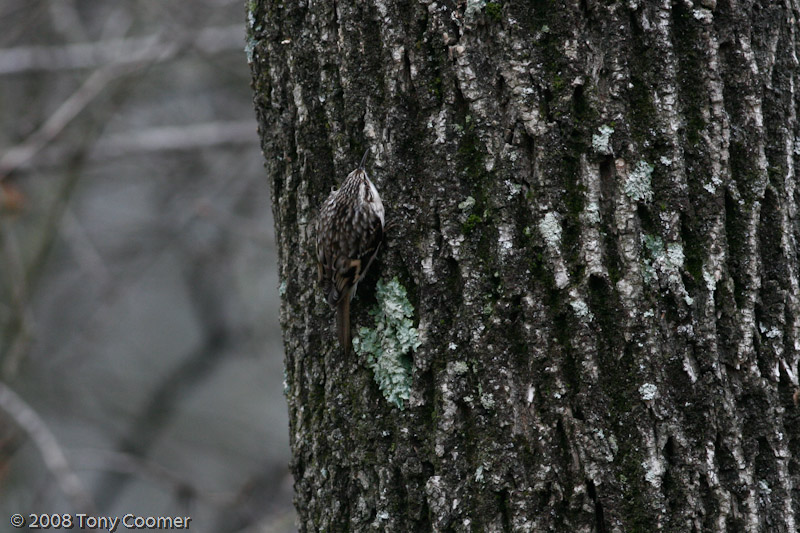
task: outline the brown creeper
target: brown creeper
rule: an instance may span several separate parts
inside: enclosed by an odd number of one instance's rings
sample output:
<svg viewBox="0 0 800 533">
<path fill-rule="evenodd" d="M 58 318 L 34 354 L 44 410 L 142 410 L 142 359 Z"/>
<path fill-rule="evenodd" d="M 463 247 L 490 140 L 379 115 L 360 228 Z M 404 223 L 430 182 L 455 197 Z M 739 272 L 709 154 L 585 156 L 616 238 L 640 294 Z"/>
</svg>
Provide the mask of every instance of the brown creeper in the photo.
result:
<svg viewBox="0 0 800 533">
<path fill-rule="evenodd" d="M 350 352 L 351 343 L 350 332 L 350 302 L 355 294 L 359 281 L 363 278 L 377 253 L 383 237 L 384 221 L 384 208 L 377 189 L 368 177 L 364 167 L 369 150 L 364 155 L 358 168 L 350 173 L 338 190 L 333 190 L 321 208 L 317 224 L 317 253 L 319 281 L 329 306 L 336 309 L 336 317 L 338 337 L 346 355 Z"/>
</svg>

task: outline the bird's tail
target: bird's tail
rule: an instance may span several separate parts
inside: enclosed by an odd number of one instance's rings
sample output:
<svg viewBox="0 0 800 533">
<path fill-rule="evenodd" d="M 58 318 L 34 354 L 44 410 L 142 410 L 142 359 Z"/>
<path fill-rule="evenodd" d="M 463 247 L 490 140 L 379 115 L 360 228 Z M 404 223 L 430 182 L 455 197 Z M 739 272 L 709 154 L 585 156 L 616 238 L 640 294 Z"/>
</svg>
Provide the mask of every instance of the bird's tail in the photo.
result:
<svg viewBox="0 0 800 533">
<path fill-rule="evenodd" d="M 350 325 L 350 298 L 345 294 L 340 300 L 337 307 L 336 315 L 337 331 L 340 344 L 344 350 L 345 356 L 349 355 L 351 348 Z"/>
</svg>

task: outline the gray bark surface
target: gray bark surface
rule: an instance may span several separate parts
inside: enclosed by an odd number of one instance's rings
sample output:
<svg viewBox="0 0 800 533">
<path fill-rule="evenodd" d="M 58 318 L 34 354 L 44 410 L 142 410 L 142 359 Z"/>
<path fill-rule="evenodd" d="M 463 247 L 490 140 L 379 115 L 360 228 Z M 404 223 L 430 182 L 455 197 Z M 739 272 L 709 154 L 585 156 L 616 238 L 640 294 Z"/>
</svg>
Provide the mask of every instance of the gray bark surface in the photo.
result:
<svg viewBox="0 0 800 533">
<path fill-rule="evenodd" d="M 800 333 L 797 242 L 798 74 L 798 2 L 674 1 L 387 2 L 250 2 L 248 27 L 255 100 L 273 200 L 282 284 L 287 393 L 297 506 L 302 531 L 555 531 L 588 532 L 794 531 L 800 509 L 797 400 Z M 313 221 L 321 202 L 355 165 L 364 148 L 374 148 L 367 168 L 385 202 L 389 227 L 386 245 L 352 305 L 354 331 L 371 326 L 376 280 L 397 278 L 408 292 L 422 344 L 413 355 L 411 396 L 402 410 L 384 398 L 362 356 L 343 357 L 335 341 L 334 318 L 316 286 Z"/>
</svg>

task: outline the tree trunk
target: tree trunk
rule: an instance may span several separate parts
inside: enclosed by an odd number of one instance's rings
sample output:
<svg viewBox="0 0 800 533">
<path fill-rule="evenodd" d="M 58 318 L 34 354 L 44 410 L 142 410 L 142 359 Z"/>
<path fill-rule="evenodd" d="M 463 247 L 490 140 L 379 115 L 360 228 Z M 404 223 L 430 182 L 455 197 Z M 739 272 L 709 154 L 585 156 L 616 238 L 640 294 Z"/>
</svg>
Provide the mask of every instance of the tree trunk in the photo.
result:
<svg viewBox="0 0 800 533">
<path fill-rule="evenodd" d="M 556 531 L 560 532 L 707 531 L 795 531 L 800 502 L 798 379 L 800 320 L 796 162 L 798 155 L 798 3 L 700 0 L 603 2 L 597 0 L 299 2 L 252 1 L 249 6 L 249 55 L 279 244 L 286 378 L 297 507 L 302 531 Z M 387 208 L 387 240 L 351 307 L 356 351 L 346 358 L 335 340 L 334 317 L 316 285 L 313 220 L 331 188 L 339 184 L 369 146 L 373 151 L 366 167 Z M 403 305 L 405 288 L 416 330 L 378 310 Z"/>
</svg>

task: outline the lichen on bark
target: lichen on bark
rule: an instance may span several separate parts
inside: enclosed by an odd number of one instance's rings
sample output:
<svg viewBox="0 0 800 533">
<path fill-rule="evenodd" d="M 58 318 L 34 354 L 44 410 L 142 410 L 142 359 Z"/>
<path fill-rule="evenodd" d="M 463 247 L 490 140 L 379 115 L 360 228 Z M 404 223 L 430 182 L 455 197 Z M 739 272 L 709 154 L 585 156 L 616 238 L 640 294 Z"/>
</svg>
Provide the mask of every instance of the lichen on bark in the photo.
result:
<svg viewBox="0 0 800 533">
<path fill-rule="evenodd" d="M 360 327 L 358 337 L 353 339 L 353 347 L 355 352 L 366 360 L 367 364 L 372 371 L 376 382 L 387 401 L 395 405 L 402 410 L 405 406 L 404 402 L 408 400 L 412 386 L 411 365 L 412 354 L 421 344 L 418 333 L 412 322 L 413 308 L 408 299 L 406 289 L 394 278 L 388 282 L 378 281 L 375 288 L 377 304 L 369 313 L 374 319 L 374 328 Z"/>
</svg>

